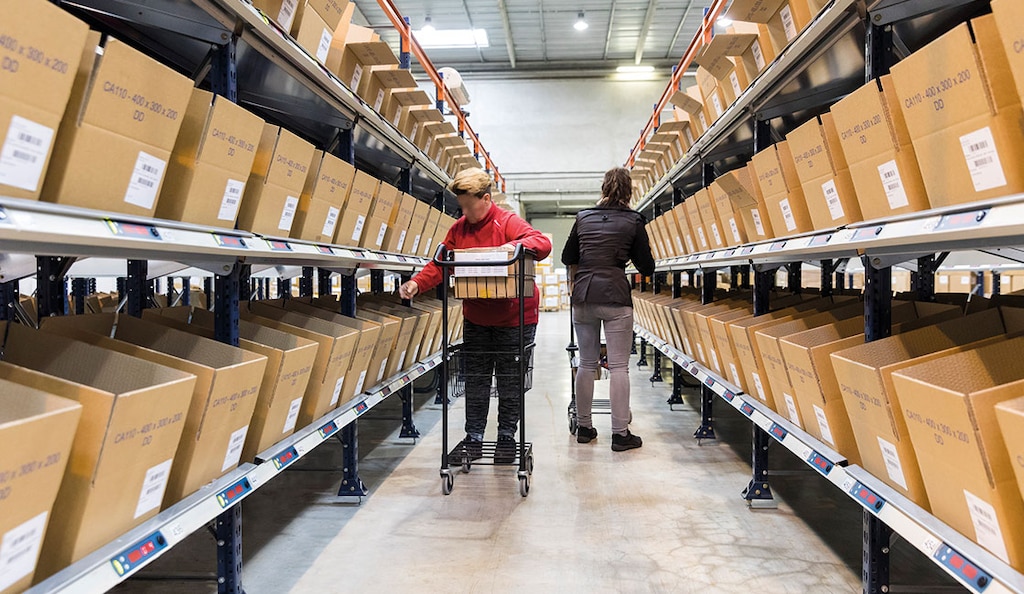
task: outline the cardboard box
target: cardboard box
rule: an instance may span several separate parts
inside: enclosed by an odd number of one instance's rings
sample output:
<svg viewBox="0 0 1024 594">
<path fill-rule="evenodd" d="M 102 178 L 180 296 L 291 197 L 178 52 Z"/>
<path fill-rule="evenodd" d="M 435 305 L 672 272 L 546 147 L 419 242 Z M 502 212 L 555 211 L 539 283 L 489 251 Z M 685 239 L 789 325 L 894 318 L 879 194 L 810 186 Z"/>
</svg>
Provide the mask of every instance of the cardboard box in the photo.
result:
<svg viewBox="0 0 1024 594">
<path fill-rule="evenodd" d="M 407 245 L 411 245 L 410 228 L 413 222 L 413 218 L 418 202 L 416 198 L 403 192 L 400 195 L 385 235 L 383 250 L 390 253 L 406 253 Z"/>
<path fill-rule="evenodd" d="M 1024 155 L 1024 132 L 1018 123 L 1024 117 L 994 16 L 987 15 L 957 27 L 902 61 L 892 69 L 892 78 L 918 159 L 931 206 L 939 207 L 1010 195 L 1024 190 L 1024 168 L 1020 164 Z"/>
<path fill-rule="evenodd" d="M 342 51 L 340 60 L 334 73 L 338 76 L 340 80 L 361 97 L 365 96 L 365 90 L 369 87 L 370 73 L 370 68 L 376 66 L 386 66 L 397 67 L 399 62 L 387 43 L 382 41 L 354 43 L 346 43 Z M 360 93 L 360 89 L 364 90 Z"/>
<path fill-rule="evenodd" d="M 267 363 L 253 415 L 241 454 L 241 462 L 255 461 L 257 455 L 292 434 L 295 430 L 318 350 L 318 343 L 294 334 L 270 328 L 245 320 L 239 320 L 240 348 L 267 357 Z M 170 308 L 146 309 L 144 319 L 160 323 L 174 323 L 169 327 L 195 332 L 212 339 L 214 327 L 214 313 L 203 309 L 187 306 Z"/>
<path fill-rule="evenodd" d="M 809 121 L 791 132 L 786 138 L 793 157 L 795 168 L 802 185 L 809 214 L 816 231 L 842 226 L 863 220 L 855 189 L 831 114 L 826 113 Z"/>
<path fill-rule="evenodd" d="M 766 26 L 755 23 L 738 21 L 726 30 L 728 34 L 753 36 L 750 45 L 744 49 L 736 61 L 737 71 L 742 64 L 742 69 L 747 78 L 751 83 L 773 60 L 775 55 Z"/>
<path fill-rule="evenodd" d="M 382 113 L 385 119 L 393 124 L 397 130 L 403 131 L 401 124 L 408 110 L 415 108 L 433 108 L 433 103 L 427 93 L 414 86 L 409 88 L 395 88 L 390 90 L 386 97 Z"/>
<path fill-rule="evenodd" d="M 672 208 L 666 215 L 668 224 L 670 230 L 674 229 L 673 238 L 677 253 L 682 254 L 694 253 L 696 251 L 694 241 L 690 231 L 684 204 L 680 203 Z"/>
<path fill-rule="evenodd" d="M 297 422 L 299 426 L 306 426 L 361 393 L 366 376 L 366 366 L 369 361 L 366 344 L 375 343 L 379 333 L 379 326 L 357 323 L 350 319 L 341 320 L 325 312 L 320 316 L 320 310 L 310 312 L 308 308 L 312 308 L 308 303 L 289 305 L 288 309 L 283 309 L 284 302 L 270 302 L 252 302 L 248 311 L 243 312 L 244 319 L 266 326 L 302 336 L 318 343 L 318 350 Z"/>
<path fill-rule="evenodd" d="M 1022 54 L 1024 47 L 1021 42 L 1022 35 L 1021 26 L 1024 21 L 1024 7 L 1011 0 L 992 0 L 991 5 L 1010 70 L 1016 85 L 1018 98 L 1024 97 L 1024 58 Z"/>
<path fill-rule="evenodd" d="M 765 25 L 776 54 L 780 53 L 794 40 L 810 21 L 810 11 L 806 0 L 788 0 L 781 5 L 779 9 Z"/>
<path fill-rule="evenodd" d="M 334 30 L 317 11 L 311 8 L 309 2 L 301 2 L 293 27 L 293 34 L 298 45 L 317 61 L 326 66 L 330 61 Z"/>
<path fill-rule="evenodd" d="M 518 297 L 518 282 L 521 268 L 526 277 L 524 288 L 528 297 L 535 295 L 535 285 L 533 278 L 536 274 L 535 261 L 528 256 L 522 264 L 518 262 L 503 266 L 456 266 L 453 270 L 455 293 L 456 298 L 479 298 L 483 299 L 506 298 Z M 506 261 L 512 258 L 513 250 L 509 248 L 497 247 L 493 248 L 472 248 L 453 250 L 453 257 L 456 262 L 497 262 Z"/>
<path fill-rule="evenodd" d="M 912 447 L 908 426 L 901 412 L 906 404 L 893 386 L 893 374 L 916 364 L 942 357 L 952 349 L 1004 334 L 1007 325 L 1017 327 L 1012 309 L 1006 311 L 1008 318 L 1004 320 L 999 310 L 993 309 L 975 314 L 835 352 L 831 356 L 839 388 L 856 435 L 864 467 L 919 505 L 928 510 L 931 497 L 922 481 L 922 471 Z"/>
<path fill-rule="evenodd" d="M 369 378 L 373 379 L 370 385 L 375 386 L 385 379 L 390 377 L 402 369 L 416 323 L 416 318 L 412 316 L 400 316 L 373 310 L 357 310 L 357 318 L 378 323 L 382 326 L 381 336 L 375 349 L 369 365 Z"/>
<path fill-rule="evenodd" d="M 233 229 L 243 196 L 246 183 L 252 170 L 258 144 L 264 125 L 263 120 L 224 98 L 199 89 L 193 89 L 192 96 L 184 116 L 181 129 L 174 147 L 156 212 L 158 218 Z"/>
<path fill-rule="evenodd" d="M 705 231 L 705 227 L 700 215 L 699 202 L 695 195 L 683 200 L 684 210 L 691 233 L 696 232 L 694 238 L 697 250 L 699 252 L 708 251 L 711 246 L 711 240 Z"/>
<path fill-rule="evenodd" d="M 160 512 L 163 492 L 184 425 L 183 421 L 196 380 L 193 375 L 76 341 L 30 329 L 20 324 L 11 324 L 6 331 L 5 363 L 0 364 L 0 378 L 78 402 L 83 406 L 77 432 L 47 433 L 46 443 L 57 447 L 68 435 L 74 437 L 36 568 L 35 581 L 41 581 Z"/>
<path fill-rule="evenodd" d="M 1024 497 L 1024 398 L 1018 398 L 1002 402 L 995 407 L 996 416 L 1014 472 L 1017 478 L 1018 487 Z"/>
<path fill-rule="evenodd" d="M 733 247 L 748 243 L 748 236 L 742 215 L 733 207 L 733 201 L 729 193 L 718 182 L 713 182 L 708 190 L 714 210 L 716 216 L 721 223 L 726 246 Z"/>
<path fill-rule="evenodd" d="M 710 72 L 702 66 L 698 66 L 696 76 L 703 100 L 703 103 L 707 106 L 711 121 L 714 121 L 721 117 L 725 110 L 730 104 L 726 102 L 724 95 L 719 87 L 717 78 Z"/>
<path fill-rule="evenodd" d="M 707 233 L 709 243 L 712 249 L 721 249 L 727 246 L 727 234 L 726 229 L 718 218 L 710 192 L 706 189 L 701 189 L 695 195 L 701 219 L 704 223 L 704 227 Z"/>
<path fill-rule="evenodd" d="M 754 155 L 752 161 L 765 202 L 770 222 L 777 237 L 812 232 L 814 228 L 788 143 L 782 141 Z"/>
<path fill-rule="evenodd" d="M 3 497 L 0 503 L 0 540 L 9 543 L 0 584 L 0 592 L 22 591 L 31 584 L 46 528 L 68 461 L 73 439 L 83 408 L 78 402 L 0 378 L 0 447 L 5 453 L 5 471 L 0 473 Z"/>
<path fill-rule="evenodd" d="M 364 172 L 357 170 L 342 213 L 342 217 L 335 236 L 335 242 L 339 245 L 355 247 L 361 246 L 369 215 L 370 209 L 380 183 L 377 179 Z"/>
<path fill-rule="evenodd" d="M 400 193 L 397 188 L 385 182 L 380 182 L 375 196 L 372 202 L 368 213 L 371 217 L 380 219 L 388 223 L 392 222 L 393 213 L 397 205 Z"/>
<path fill-rule="evenodd" d="M 427 202 L 417 200 L 414 209 L 409 228 L 409 233 L 405 245 L 402 250 L 403 253 L 416 256 L 420 254 L 421 250 L 421 243 L 428 217 L 432 208 Z"/>
<path fill-rule="evenodd" d="M 279 237 L 289 237 L 299 202 L 314 155 L 314 147 L 287 130 L 270 124 L 265 124 L 238 216 L 238 228 L 261 234 Z"/>
<path fill-rule="evenodd" d="M 422 149 L 419 139 L 423 130 L 430 124 L 435 124 L 444 122 L 444 117 L 439 110 L 431 106 L 425 106 L 423 107 L 413 107 L 404 111 L 399 126 L 401 132 L 412 142 Z"/>
<path fill-rule="evenodd" d="M 396 69 L 374 69 L 370 76 L 369 82 L 366 91 L 366 95 L 361 97 L 378 112 L 385 116 L 385 103 L 393 89 L 404 89 L 416 87 L 416 82 L 409 70 L 398 68 Z"/>
<path fill-rule="evenodd" d="M 431 207 L 428 212 L 428 216 L 421 239 L 421 242 L 419 255 L 428 258 L 434 258 L 438 245 L 435 241 L 435 235 L 442 215 L 441 211 Z"/>
<path fill-rule="evenodd" d="M 742 61 L 743 54 L 750 50 L 751 45 L 756 42 L 758 37 L 756 33 L 719 33 L 714 36 L 709 43 L 705 44 L 704 48 L 695 60 L 699 64 L 715 77 L 727 104 L 731 104 L 749 85 L 751 79 Z"/>
<path fill-rule="evenodd" d="M 70 100 L 58 133 L 60 141 L 55 146 L 41 196 L 44 201 L 142 216 L 152 216 L 164 180 L 169 158 L 186 112 L 193 87 L 192 81 L 111 37 L 98 54 L 99 33 L 90 33 L 76 74 Z"/>
<path fill-rule="evenodd" d="M 383 251 L 385 237 L 388 229 L 388 224 L 385 218 L 370 217 L 366 220 L 364 233 L 358 247 L 361 247 L 377 251 Z"/>
<path fill-rule="evenodd" d="M 46 174 L 57 130 L 68 107 L 76 72 L 79 68 L 89 30 L 87 25 L 53 4 L 39 0 L 18 3 L 16 11 L 12 3 L 5 12 L 3 33 L 14 41 L 0 49 L 0 59 L 10 66 L 0 70 L 0 141 L 0 194 L 14 198 L 38 199 Z M 19 45 L 34 48 L 50 59 L 53 67 L 20 55 Z"/>
<path fill-rule="evenodd" d="M 321 243 L 333 243 L 341 216 L 355 176 L 355 170 L 352 165 L 328 153 L 316 151 L 301 194 L 290 237 Z"/>
<path fill-rule="evenodd" d="M 726 230 L 727 245 L 734 246 L 743 245 L 753 240 L 762 239 L 765 232 L 756 198 L 752 196 L 744 186 L 740 184 L 738 176 L 733 173 L 723 175 L 728 178 L 716 180 L 709 188 L 715 209 Z M 738 171 L 745 173 L 745 168 Z"/>
<path fill-rule="evenodd" d="M 1024 567 L 1024 505 L 1014 477 L 1013 467 L 996 417 L 995 406 L 1002 402 L 1018 398 L 1024 388 L 1024 365 L 1019 356 L 1024 338 L 1014 338 L 909 367 L 893 374 L 892 379 L 919 463 L 933 514 L 1018 570 Z"/>
<path fill-rule="evenodd" d="M 389 357 L 388 366 L 385 372 L 385 377 L 390 377 L 409 368 L 426 356 L 426 352 L 421 354 L 423 341 L 431 315 L 429 313 L 392 303 L 369 301 L 364 300 L 359 303 L 358 310 L 366 312 L 373 312 L 403 319 L 396 347 L 403 345 L 397 356 Z"/>
<path fill-rule="evenodd" d="M 255 407 L 267 361 L 266 357 L 216 341 L 124 315 L 112 314 L 95 314 L 62 318 L 48 318 L 44 329 L 196 375 L 197 380 L 164 496 L 164 505 L 169 506 L 189 495 L 204 485 L 238 466 Z"/>
<path fill-rule="evenodd" d="M 831 110 L 842 148 L 850 167 L 850 172 L 864 219 L 869 220 L 924 210 L 930 207 L 910 135 L 890 76 L 886 75 L 865 85 L 834 105 Z"/>
</svg>

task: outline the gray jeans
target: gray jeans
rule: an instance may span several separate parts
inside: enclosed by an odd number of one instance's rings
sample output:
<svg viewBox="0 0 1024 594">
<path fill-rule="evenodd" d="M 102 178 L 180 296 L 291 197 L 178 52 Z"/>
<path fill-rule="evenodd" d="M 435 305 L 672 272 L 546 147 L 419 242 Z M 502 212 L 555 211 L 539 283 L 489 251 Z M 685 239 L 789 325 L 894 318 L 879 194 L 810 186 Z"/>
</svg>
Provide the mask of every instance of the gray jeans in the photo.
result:
<svg viewBox="0 0 1024 594">
<path fill-rule="evenodd" d="M 579 368 L 575 382 L 578 426 L 592 427 L 592 409 L 595 377 L 599 364 L 601 341 L 601 326 L 603 322 L 607 348 L 608 367 L 610 372 L 610 395 L 612 419 L 612 432 L 625 436 L 630 419 L 630 401 L 629 360 L 633 335 L 633 308 L 628 306 L 589 304 L 573 306 L 574 322 L 579 349 Z"/>
</svg>

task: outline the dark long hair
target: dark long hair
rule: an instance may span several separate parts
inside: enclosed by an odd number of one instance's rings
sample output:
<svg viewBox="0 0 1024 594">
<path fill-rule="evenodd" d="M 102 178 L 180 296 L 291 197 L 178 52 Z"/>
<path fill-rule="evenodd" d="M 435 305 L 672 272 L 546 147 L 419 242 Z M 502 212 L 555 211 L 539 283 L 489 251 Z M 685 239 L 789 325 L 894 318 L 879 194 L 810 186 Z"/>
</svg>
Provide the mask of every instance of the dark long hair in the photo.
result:
<svg viewBox="0 0 1024 594">
<path fill-rule="evenodd" d="M 630 204 L 633 192 L 632 181 L 628 170 L 622 167 L 618 167 L 607 171 L 604 176 L 602 187 L 602 197 L 598 204 L 600 206 L 612 206 L 626 208 L 630 208 Z"/>
</svg>

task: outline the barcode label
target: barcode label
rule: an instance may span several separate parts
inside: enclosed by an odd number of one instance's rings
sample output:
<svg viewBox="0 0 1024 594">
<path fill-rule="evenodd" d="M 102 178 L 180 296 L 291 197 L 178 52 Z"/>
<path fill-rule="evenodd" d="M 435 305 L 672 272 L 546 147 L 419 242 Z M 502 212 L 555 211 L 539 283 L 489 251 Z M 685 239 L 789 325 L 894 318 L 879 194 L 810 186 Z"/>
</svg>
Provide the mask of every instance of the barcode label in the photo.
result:
<svg viewBox="0 0 1024 594">
<path fill-rule="evenodd" d="M 904 489 L 908 489 L 906 480 L 896 446 L 880 437 L 877 437 L 880 448 L 889 478 L 895 483 Z"/>
<path fill-rule="evenodd" d="M 421 235 L 416 235 L 411 249 L 410 253 L 414 254 L 418 254 L 418 251 L 421 239 Z"/>
<path fill-rule="evenodd" d="M 743 90 L 739 82 L 738 77 L 735 71 L 729 75 L 730 82 L 735 95 L 738 97 L 742 94 Z"/>
<path fill-rule="evenodd" d="M 282 433 L 287 433 L 295 429 L 302 403 L 302 397 L 300 397 L 295 399 L 291 402 Z"/>
<path fill-rule="evenodd" d="M 236 218 L 242 197 L 244 192 L 245 182 L 233 179 L 229 179 L 227 182 L 221 205 L 218 214 L 218 220 L 234 222 Z"/>
<path fill-rule="evenodd" d="M 733 236 L 734 242 L 738 244 L 743 243 L 742 238 L 739 232 L 738 226 L 735 218 L 730 218 L 729 223 Z"/>
<path fill-rule="evenodd" d="M 360 374 L 357 383 L 355 391 L 357 395 L 362 393 L 367 373 L 364 369 Z"/>
<path fill-rule="evenodd" d="M 904 188 L 896 161 L 891 160 L 878 166 L 879 175 L 889 204 L 891 209 L 895 210 L 909 205 L 909 201 Z"/>
<path fill-rule="evenodd" d="M 720 100 L 717 93 L 712 93 L 712 101 L 715 111 L 715 118 L 720 117 L 724 111 Z"/>
<path fill-rule="evenodd" d="M 353 75 L 351 81 L 351 90 L 355 91 L 357 90 L 362 77 L 363 71 L 362 65 L 358 64 L 355 67 Z"/>
<path fill-rule="evenodd" d="M 331 47 L 333 35 L 332 31 L 328 29 L 324 29 L 322 32 L 321 38 L 317 49 L 316 56 L 319 61 L 325 64 L 327 60 Z"/>
<path fill-rule="evenodd" d="M 678 252 L 683 253 L 685 252 L 685 250 L 682 239 L 677 235 L 674 238 Z"/>
<path fill-rule="evenodd" d="M 377 376 L 377 380 L 378 382 L 383 379 L 386 368 L 388 361 L 386 357 L 381 363 Z"/>
<path fill-rule="evenodd" d="M 692 237 L 689 235 L 685 235 L 685 239 L 688 249 L 689 252 L 692 253 L 696 252 L 695 246 L 693 243 Z"/>
<path fill-rule="evenodd" d="M 413 126 L 411 130 L 409 139 L 412 141 L 415 141 L 417 134 L 419 126 L 418 122 L 413 125 Z"/>
<path fill-rule="evenodd" d="M 960 137 L 961 146 L 971 176 L 975 191 L 979 192 L 1007 185 L 1007 183 L 992 133 L 989 127 L 984 128 Z"/>
<path fill-rule="evenodd" d="M 973 525 L 974 525 L 976 541 L 1005 562 L 1009 563 L 1009 557 L 996 513 L 992 505 L 966 490 L 963 491 L 965 496 Z"/>
<path fill-rule="evenodd" d="M 812 405 L 813 407 L 822 438 L 828 443 L 834 446 L 835 445 L 833 436 L 831 432 L 828 420 L 823 410 L 816 405 Z"/>
<path fill-rule="evenodd" d="M 751 209 L 750 213 L 755 226 L 755 229 L 758 235 L 763 237 L 767 235 L 766 234 L 759 211 L 758 209 Z"/>
<path fill-rule="evenodd" d="M 400 234 L 399 239 L 396 246 L 397 251 L 401 252 L 402 251 L 407 234 L 407 230 L 403 230 Z"/>
<path fill-rule="evenodd" d="M 752 377 L 754 382 L 757 395 L 762 401 L 766 401 L 766 396 L 763 384 L 760 377 L 758 373 L 752 371 Z"/>
<path fill-rule="evenodd" d="M 399 357 L 398 362 L 399 362 L 397 367 L 399 370 L 404 369 L 405 365 L 405 360 L 407 353 L 407 351 L 402 351 Z"/>
<path fill-rule="evenodd" d="M 780 201 L 780 208 L 783 215 L 787 231 L 795 231 L 797 227 L 795 220 L 788 198 Z"/>
<path fill-rule="evenodd" d="M 147 470 L 135 511 L 134 518 L 136 519 L 150 511 L 159 508 L 162 502 L 168 481 L 173 459 L 169 459 Z"/>
<path fill-rule="evenodd" d="M 6 591 L 9 587 L 29 575 L 34 571 L 39 554 L 46 524 L 48 512 L 43 512 L 38 515 L 5 533 L 0 544 L 0 590 Z"/>
<path fill-rule="evenodd" d="M 289 232 L 291 228 L 298 205 L 299 201 L 298 197 L 287 196 L 280 220 L 279 221 L 278 229 L 285 232 Z"/>
<path fill-rule="evenodd" d="M 688 339 L 684 337 L 683 341 L 684 339 L 685 352 L 692 357 L 694 353 L 694 352 L 690 343 Z"/>
<path fill-rule="evenodd" d="M 763 70 L 766 65 L 764 57 L 759 44 L 759 41 L 755 40 L 751 47 L 756 66 L 759 72 Z"/>
<path fill-rule="evenodd" d="M 785 30 L 787 41 L 792 41 L 798 34 L 790 6 L 786 4 L 780 11 L 780 15 Z"/>
<path fill-rule="evenodd" d="M 7 135 L 0 153 L 0 185 L 6 185 L 32 192 L 38 190 L 45 163 L 54 135 L 55 130 L 16 115 L 11 120 Z"/>
<path fill-rule="evenodd" d="M 424 253 L 425 256 L 434 256 L 431 252 L 431 246 L 433 239 L 432 237 L 428 237 L 425 242 Z"/>
<path fill-rule="evenodd" d="M 124 198 L 125 202 L 144 209 L 153 209 L 166 165 L 165 161 L 140 150 L 128 188 Z"/>
<path fill-rule="evenodd" d="M 364 226 L 366 218 L 365 215 L 358 215 L 355 228 L 352 235 L 351 239 L 357 245 L 362 236 Z"/>
<path fill-rule="evenodd" d="M 706 130 L 708 127 L 708 125 L 707 121 L 703 112 L 701 112 L 698 117 L 702 128 Z"/>
<path fill-rule="evenodd" d="M 736 365 L 733 363 L 729 363 L 730 370 L 734 384 L 739 387 L 742 383 Z"/>
<path fill-rule="evenodd" d="M 378 91 L 374 105 L 374 110 L 380 113 L 385 97 L 385 92 L 383 88 Z"/>
<path fill-rule="evenodd" d="M 699 358 L 701 362 L 706 362 L 707 358 L 706 357 L 701 343 L 697 342 L 697 347 Z"/>
<path fill-rule="evenodd" d="M 695 140 L 691 131 L 688 127 L 684 131 L 685 136 L 689 145 L 693 144 Z"/>
<path fill-rule="evenodd" d="M 376 239 L 375 246 L 379 248 L 382 247 L 384 239 L 387 229 L 387 224 L 382 222 Z"/>
<path fill-rule="evenodd" d="M 699 238 L 702 249 L 708 249 L 708 244 L 704 230 L 701 226 L 697 228 L 698 234 L 698 238 Z"/>
<path fill-rule="evenodd" d="M 711 226 L 712 233 L 715 241 L 715 245 L 719 247 L 723 245 L 722 239 L 716 223 L 712 221 Z"/>
<path fill-rule="evenodd" d="M 402 108 L 398 107 L 397 111 L 392 121 L 394 127 L 399 128 L 402 112 Z"/>
<path fill-rule="evenodd" d="M 796 405 L 793 396 L 787 393 L 783 393 L 785 402 L 791 422 L 798 427 L 801 427 L 800 419 Z"/>
<path fill-rule="evenodd" d="M 222 467 L 222 472 L 225 472 L 239 464 L 243 447 L 248 429 L 248 424 L 240 429 L 232 433 L 229 439 Z"/>
<path fill-rule="evenodd" d="M 328 213 L 322 230 L 322 235 L 328 237 L 333 237 L 336 226 L 340 213 L 340 209 L 335 207 L 329 207 Z"/>
<path fill-rule="evenodd" d="M 714 368 L 718 373 L 722 372 L 715 348 L 710 348 L 711 361 Z"/>
<path fill-rule="evenodd" d="M 833 221 L 841 218 L 845 215 L 840 199 L 837 188 L 833 180 L 830 180 L 821 185 L 826 202 Z"/>
<path fill-rule="evenodd" d="M 298 4 L 298 0 L 283 0 L 282 5 L 277 20 L 279 25 L 288 32 L 290 32 Z"/>
</svg>

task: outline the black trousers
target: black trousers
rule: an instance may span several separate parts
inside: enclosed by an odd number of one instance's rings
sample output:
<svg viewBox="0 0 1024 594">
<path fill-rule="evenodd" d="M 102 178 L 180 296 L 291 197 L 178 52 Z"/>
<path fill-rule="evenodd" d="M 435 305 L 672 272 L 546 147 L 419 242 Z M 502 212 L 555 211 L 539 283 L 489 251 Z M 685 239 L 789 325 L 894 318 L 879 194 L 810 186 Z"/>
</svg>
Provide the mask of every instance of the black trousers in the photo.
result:
<svg viewBox="0 0 1024 594">
<path fill-rule="evenodd" d="M 482 439 L 488 416 L 493 376 L 497 379 L 498 403 L 498 436 L 515 436 L 520 416 L 519 401 L 519 362 L 515 359 L 519 353 L 519 327 L 499 327 L 478 325 L 465 320 L 463 337 L 465 358 L 466 418 L 465 431 L 471 438 Z M 524 346 L 533 343 L 536 331 L 536 323 L 524 326 Z M 523 355 L 529 357 L 529 351 Z"/>
</svg>

